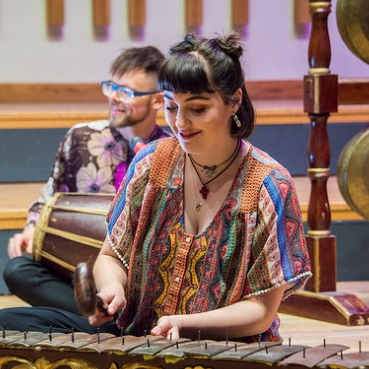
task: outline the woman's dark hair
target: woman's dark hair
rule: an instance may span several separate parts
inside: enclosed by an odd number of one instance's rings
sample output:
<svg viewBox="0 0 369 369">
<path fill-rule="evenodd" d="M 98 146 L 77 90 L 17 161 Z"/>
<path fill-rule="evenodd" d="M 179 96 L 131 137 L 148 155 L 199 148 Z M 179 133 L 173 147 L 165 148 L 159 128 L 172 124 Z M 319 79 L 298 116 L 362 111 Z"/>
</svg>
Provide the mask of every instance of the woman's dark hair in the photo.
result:
<svg viewBox="0 0 369 369">
<path fill-rule="evenodd" d="M 243 50 L 237 34 L 231 34 L 224 37 L 210 38 L 212 39 L 201 38 L 191 35 L 187 35 L 184 40 L 171 48 L 169 52 L 169 56 L 163 64 L 159 74 L 159 85 L 160 89 L 174 92 L 189 93 L 218 92 L 222 97 L 224 102 L 228 104 L 232 102 L 232 97 L 238 88 L 242 88 L 242 100 L 239 109 L 236 113 L 241 123 L 241 127 L 237 127 L 232 118 L 231 127 L 231 135 L 236 137 L 247 138 L 251 133 L 254 127 L 254 110 L 251 102 L 246 90 L 243 71 L 239 59 L 242 54 Z"/>
</svg>

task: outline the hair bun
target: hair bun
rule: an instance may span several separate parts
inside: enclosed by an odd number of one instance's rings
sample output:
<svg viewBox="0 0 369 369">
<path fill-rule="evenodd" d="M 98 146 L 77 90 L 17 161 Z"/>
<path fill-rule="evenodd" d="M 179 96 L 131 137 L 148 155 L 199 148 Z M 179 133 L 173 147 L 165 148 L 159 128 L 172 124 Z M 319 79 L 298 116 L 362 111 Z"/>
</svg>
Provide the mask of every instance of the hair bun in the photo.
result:
<svg viewBox="0 0 369 369">
<path fill-rule="evenodd" d="M 222 37 L 218 37 L 210 40 L 211 43 L 214 44 L 219 48 L 226 54 L 233 58 L 235 58 L 239 59 L 243 53 L 243 48 L 240 41 L 240 36 L 236 33 L 232 33 L 230 34 Z"/>
<path fill-rule="evenodd" d="M 171 55 L 175 53 L 185 53 L 190 52 L 196 50 L 197 47 L 199 43 L 200 39 L 195 36 L 196 35 L 190 34 L 186 34 L 183 41 L 174 46 L 169 49 L 169 55 Z"/>
</svg>

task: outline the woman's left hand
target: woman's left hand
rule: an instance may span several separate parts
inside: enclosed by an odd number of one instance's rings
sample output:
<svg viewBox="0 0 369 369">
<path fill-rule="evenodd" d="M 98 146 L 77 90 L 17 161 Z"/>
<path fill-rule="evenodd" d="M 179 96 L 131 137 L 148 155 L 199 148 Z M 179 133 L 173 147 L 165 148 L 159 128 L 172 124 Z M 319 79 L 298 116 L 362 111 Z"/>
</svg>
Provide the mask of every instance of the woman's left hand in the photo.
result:
<svg viewBox="0 0 369 369">
<path fill-rule="evenodd" d="M 176 316 L 162 316 L 158 321 L 156 326 L 151 330 L 151 334 L 155 336 L 164 336 L 166 339 L 177 340 L 180 338 L 180 332 L 179 319 L 176 319 Z"/>
</svg>

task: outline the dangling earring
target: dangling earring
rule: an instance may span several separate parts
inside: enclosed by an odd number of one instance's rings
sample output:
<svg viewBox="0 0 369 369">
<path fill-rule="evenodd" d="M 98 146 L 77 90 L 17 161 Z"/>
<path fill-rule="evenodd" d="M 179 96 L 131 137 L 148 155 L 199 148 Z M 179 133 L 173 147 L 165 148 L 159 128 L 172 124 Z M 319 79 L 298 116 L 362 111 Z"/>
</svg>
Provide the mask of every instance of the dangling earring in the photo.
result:
<svg viewBox="0 0 369 369">
<path fill-rule="evenodd" d="M 234 114 L 233 117 L 232 117 L 235 123 L 238 128 L 241 128 L 242 125 L 241 122 L 238 117 L 237 114 Z"/>
</svg>

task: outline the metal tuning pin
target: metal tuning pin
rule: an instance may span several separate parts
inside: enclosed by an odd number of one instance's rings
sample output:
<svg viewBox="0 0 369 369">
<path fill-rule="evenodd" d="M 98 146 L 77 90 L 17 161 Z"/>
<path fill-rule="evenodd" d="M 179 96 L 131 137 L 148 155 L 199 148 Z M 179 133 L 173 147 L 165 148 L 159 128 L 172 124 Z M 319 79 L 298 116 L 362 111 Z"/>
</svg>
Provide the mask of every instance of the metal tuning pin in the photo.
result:
<svg viewBox="0 0 369 369">
<path fill-rule="evenodd" d="M 227 329 L 226 336 L 226 346 L 230 345 L 229 344 L 229 336 L 228 331 Z"/>
<path fill-rule="evenodd" d="M 2 338 L 5 339 L 6 337 L 6 330 L 4 325 L 2 328 Z"/>
<path fill-rule="evenodd" d="M 120 331 L 121 341 L 121 345 L 124 345 L 125 343 L 124 331 L 122 328 Z"/>
<path fill-rule="evenodd" d="M 292 340 L 291 337 L 289 337 L 288 342 L 288 346 L 291 347 Z"/>
<path fill-rule="evenodd" d="M 206 351 L 208 347 L 208 343 L 206 342 L 205 341 L 204 346 L 204 347 Z"/>
<path fill-rule="evenodd" d="M 359 344 L 359 353 L 363 352 L 362 351 L 362 343 L 360 339 Z"/>
<path fill-rule="evenodd" d="M 71 336 L 71 342 L 74 343 L 75 341 L 74 329 L 72 329 Z"/>
<path fill-rule="evenodd" d="M 343 350 L 341 350 L 340 353 L 341 360 L 343 360 Z"/>
<path fill-rule="evenodd" d="M 269 354 L 268 346 L 269 345 L 265 344 L 265 350 L 266 354 Z"/>
<path fill-rule="evenodd" d="M 201 332 L 202 331 L 198 330 L 198 341 L 202 340 L 201 339 Z"/>
<path fill-rule="evenodd" d="M 52 328 L 50 325 L 48 332 L 49 343 L 50 342 L 52 342 Z"/>
<path fill-rule="evenodd" d="M 259 348 L 261 345 L 261 339 L 259 335 L 257 339 L 258 345 Z"/>
<path fill-rule="evenodd" d="M 323 345 L 325 349 L 326 347 L 326 340 L 324 337 L 323 341 Z"/>
<path fill-rule="evenodd" d="M 147 347 L 150 347 L 150 340 L 151 339 L 147 338 Z"/>
<path fill-rule="evenodd" d="M 97 328 L 97 343 L 100 344 L 100 328 Z"/>
<path fill-rule="evenodd" d="M 170 335 L 170 339 L 169 337 L 170 343 L 172 341 L 172 337 L 173 335 L 171 331 Z"/>
<path fill-rule="evenodd" d="M 28 332 L 26 329 L 24 332 L 24 341 L 26 341 L 27 340 Z"/>
<path fill-rule="evenodd" d="M 234 351 L 237 352 L 237 344 L 235 342 L 234 347 Z"/>
<path fill-rule="evenodd" d="M 179 345 L 177 340 L 176 343 L 176 349 L 179 349 Z"/>
<path fill-rule="evenodd" d="M 146 339 L 147 334 L 147 330 L 144 330 L 144 336 Z"/>
<path fill-rule="evenodd" d="M 306 349 L 304 346 L 302 354 L 304 360 L 306 357 Z"/>
</svg>

